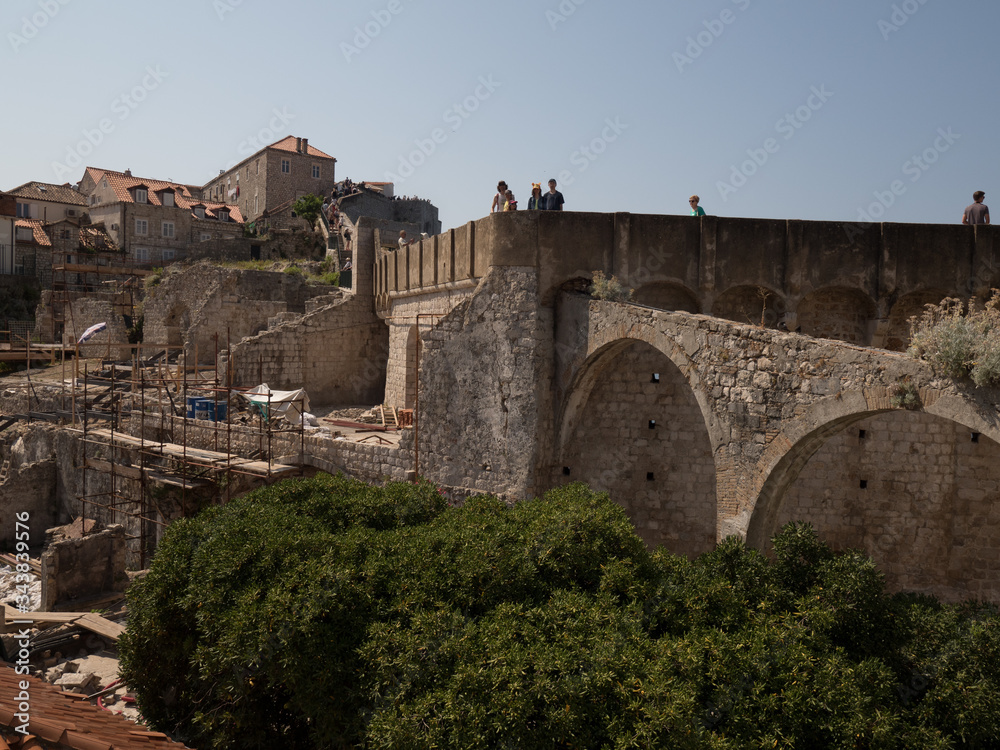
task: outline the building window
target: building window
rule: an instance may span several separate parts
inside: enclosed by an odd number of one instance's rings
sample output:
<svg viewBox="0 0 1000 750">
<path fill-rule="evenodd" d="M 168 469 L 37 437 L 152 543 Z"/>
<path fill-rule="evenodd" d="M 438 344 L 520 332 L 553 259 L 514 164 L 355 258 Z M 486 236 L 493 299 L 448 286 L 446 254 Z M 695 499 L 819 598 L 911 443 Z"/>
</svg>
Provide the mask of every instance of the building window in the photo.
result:
<svg viewBox="0 0 1000 750">
<path fill-rule="evenodd" d="M 135 221 L 135 234 L 145 236 L 148 232 L 148 224 L 147 220 L 137 219 Z"/>
<path fill-rule="evenodd" d="M 204 207 L 199 206 L 194 209 L 195 216 L 200 219 L 205 219 L 205 211 Z"/>
<path fill-rule="evenodd" d="M 174 193 L 167 191 L 162 194 L 162 202 L 163 206 L 168 207 L 175 207 Z"/>
<path fill-rule="evenodd" d="M 255 215 L 260 212 L 259 211 L 259 199 L 257 194 L 255 194 L 254 203 L 254 213 Z"/>
<path fill-rule="evenodd" d="M 68 229 L 63 229 L 60 233 L 60 238 L 66 240 L 70 239 L 70 230 Z"/>
<path fill-rule="evenodd" d="M 33 230 L 30 228 L 20 227 L 16 227 L 16 240 L 24 242 L 33 242 Z"/>
<path fill-rule="evenodd" d="M 312 176 L 315 180 L 320 178 L 320 165 L 312 165 Z"/>
<path fill-rule="evenodd" d="M 135 188 L 135 202 L 143 204 L 147 203 L 147 190 L 143 188 Z"/>
<path fill-rule="evenodd" d="M 258 174 L 259 176 L 260 170 L 260 159 L 257 159 L 255 163 L 256 169 L 256 174 Z"/>
<path fill-rule="evenodd" d="M 218 220 L 225 222 L 229 220 L 229 211 L 225 209 L 219 209 L 217 213 Z"/>
<path fill-rule="evenodd" d="M 290 174 L 290 160 L 282 159 L 281 162 L 281 172 L 285 174 Z"/>
<path fill-rule="evenodd" d="M 162 224 L 162 236 L 165 237 L 171 238 L 175 236 L 175 227 L 174 222 L 167 222 L 165 220 Z"/>
<path fill-rule="evenodd" d="M 212 239 L 212 235 L 209 233 L 201 233 L 200 237 L 200 241 L 203 242 L 207 241 Z"/>
<path fill-rule="evenodd" d="M 17 218 L 30 218 L 30 204 L 22 203 L 16 203 L 16 214 Z"/>
<path fill-rule="evenodd" d="M 162 252 L 162 261 L 170 261 L 175 259 L 176 255 L 176 251 L 173 249 L 164 249 Z"/>
<path fill-rule="evenodd" d="M 136 262 L 143 263 L 148 263 L 150 259 L 150 252 L 148 248 L 136 247 L 138 248 L 134 248 L 134 258 Z"/>
</svg>

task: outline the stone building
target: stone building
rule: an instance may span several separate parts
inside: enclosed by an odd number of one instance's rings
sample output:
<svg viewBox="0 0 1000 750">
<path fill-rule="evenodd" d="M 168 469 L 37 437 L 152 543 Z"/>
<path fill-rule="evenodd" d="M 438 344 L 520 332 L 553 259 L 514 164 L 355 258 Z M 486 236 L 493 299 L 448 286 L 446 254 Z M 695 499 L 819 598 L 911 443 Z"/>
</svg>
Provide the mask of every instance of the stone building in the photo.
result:
<svg viewBox="0 0 1000 750">
<path fill-rule="evenodd" d="M 243 217 L 238 205 L 202 200 L 199 188 L 167 181 L 135 177 L 129 170 L 119 172 L 88 167 L 79 188 L 87 197 L 91 222 L 104 227 L 111 239 L 137 266 L 159 266 L 185 258 L 188 246 L 204 241 L 222 238 L 237 238 L 243 236 Z"/>
<path fill-rule="evenodd" d="M 335 184 L 335 158 L 310 145 L 307 138 L 289 136 L 259 151 L 207 183 L 201 191 L 205 199 L 237 205 L 248 221 L 253 221 L 291 205 L 297 199 L 308 194 L 329 195 Z"/>
<path fill-rule="evenodd" d="M 13 273 L 14 259 L 15 213 L 15 198 L 0 192 L 0 275 L 7 275 Z"/>
</svg>

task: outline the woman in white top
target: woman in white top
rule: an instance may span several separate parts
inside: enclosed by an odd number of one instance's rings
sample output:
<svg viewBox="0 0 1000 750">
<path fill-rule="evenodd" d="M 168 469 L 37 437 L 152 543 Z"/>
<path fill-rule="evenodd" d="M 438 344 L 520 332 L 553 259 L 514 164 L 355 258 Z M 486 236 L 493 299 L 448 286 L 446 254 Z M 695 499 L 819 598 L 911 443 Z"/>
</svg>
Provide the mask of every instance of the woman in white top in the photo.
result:
<svg viewBox="0 0 1000 750">
<path fill-rule="evenodd" d="M 503 211 L 506 198 L 507 185 L 504 181 L 500 181 L 497 186 L 497 192 L 493 199 L 490 211 L 490 213 Z"/>
</svg>

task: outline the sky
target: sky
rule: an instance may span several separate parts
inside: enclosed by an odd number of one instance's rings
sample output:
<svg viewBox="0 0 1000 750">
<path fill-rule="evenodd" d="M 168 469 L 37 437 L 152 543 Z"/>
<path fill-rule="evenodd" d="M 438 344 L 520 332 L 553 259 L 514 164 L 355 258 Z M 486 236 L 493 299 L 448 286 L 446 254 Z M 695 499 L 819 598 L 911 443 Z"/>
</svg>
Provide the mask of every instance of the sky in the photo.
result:
<svg viewBox="0 0 1000 750">
<path fill-rule="evenodd" d="M 1000 141 L 993 127 L 998 120 L 996 31 L 1000 26 L 1000 2 L 983 0 L 709 0 L 701 1 L 515 0 L 499 3 L 432 0 L 174 0 L 164 3 L 123 0 L 4 0 L 0 60 L 8 74 L 8 107 L 0 123 L 0 190 L 32 181 L 77 183 L 88 165 L 199 186 L 268 143 L 293 134 L 337 158 L 337 178 L 394 182 L 396 194 L 425 197 L 438 207 L 445 230 L 488 215 L 497 182 L 505 179 L 524 208 L 533 183 L 557 178 L 568 211 L 687 214 L 689 196 L 696 192 L 709 215 L 785 219 L 957 223 L 974 190 L 985 190 L 989 206 Z"/>
</svg>

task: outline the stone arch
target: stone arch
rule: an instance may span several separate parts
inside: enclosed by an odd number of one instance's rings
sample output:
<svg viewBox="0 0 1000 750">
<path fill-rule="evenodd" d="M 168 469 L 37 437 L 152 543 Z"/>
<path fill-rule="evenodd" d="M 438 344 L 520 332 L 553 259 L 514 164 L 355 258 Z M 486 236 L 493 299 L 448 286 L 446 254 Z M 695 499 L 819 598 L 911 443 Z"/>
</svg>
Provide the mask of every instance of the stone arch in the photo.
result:
<svg viewBox="0 0 1000 750">
<path fill-rule="evenodd" d="M 677 283 L 661 281 L 645 284 L 637 289 L 633 297 L 633 301 L 639 304 L 670 311 L 682 311 L 696 314 L 700 312 L 700 306 L 696 295 L 683 285 Z"/>
<path fill-rule="evenodd" d="M 717 297 L 712 307 L 712 316 L 743 324 L 758 325 L 763 321 L 765 327 L 775 328 L 786 312 L 786 300 L 773 290 L 762 286 L 736 286 L 728 289 Z M 767 294 L 766 301 L 761 295 L 761 289 Z"/>
<path fill-rule="evenodd" d="M 870 296 L 858 289 L 839 287 L 831 287 L 817 290 L 807 295 L 797 306 L 797 320 L 801 333 L 818 338 L 832 339 L 863 346 L 871 344 L 871 325 L 877 314 L 877 306 Z"/>
<path fill-rule="evenodd" d="M 650 546 L 663 545 L 675 553 L 695 556 L 715 546 L 717 513 L 713 446 L 699 402 L 687 379 L 671 358 L 651 344 L 635 339 L 623 339 L 604 345 L 588 358 L 575 380 L 564 411 L 555 482 L 584 481 L 622 505 L 644 541 Z"/>
<path fill-rule="evenodd" d="M 1000 602 L 1000 561 L 987 535 L 1000 521 L 1000 429 L 971 402 L 959 396 L 932 397 L 922 410 L 906 411 L 869 403 L 862 394 L 852 398 L 823 400 L 769 445 L 760 465 L 768 467 L 758 475 L 760 487 L 748 516 L 747 543 L 766 550 L 771 536 L 788 520 L 809 521 L 834 548 L 861 548 L 879 564 L 892 588 L 921 591 L 952 600 L 980 597 Z"/>
<path fill-rule="evenodd" d="M 417 392 L 417 373 L 419 338 L 418 326 L 415 324 L 410 326 L 407 335 L 405 354 L 404 383 L 404 408 L 409 409 L 414 408 Z"/>
<path fill-rule="evenodd" d="M 908 346 L 910 336 L 909 317 L 918 316 L 922 314 L 927 304 L 937 304 L 943 299 L 949 296 L 956 296 L 939 289 L 925 289 L 901 296 L 893 305 L 890 311 L 885 333 L 883 337 L 882 348 L 898 351 L 905 351 Z"/>
</svg>

